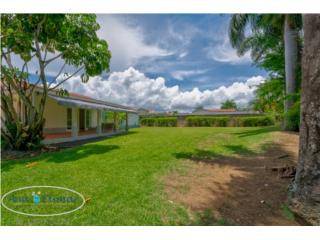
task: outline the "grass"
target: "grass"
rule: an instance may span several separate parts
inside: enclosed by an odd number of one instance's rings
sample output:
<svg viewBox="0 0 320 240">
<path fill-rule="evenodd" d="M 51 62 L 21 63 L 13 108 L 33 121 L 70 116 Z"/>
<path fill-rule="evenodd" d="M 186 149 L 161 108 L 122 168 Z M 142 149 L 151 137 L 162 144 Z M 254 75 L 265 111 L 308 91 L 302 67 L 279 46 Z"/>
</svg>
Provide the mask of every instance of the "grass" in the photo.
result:
<svg viewBox="0 0 320 240">
<path fill-rule="evenodd" d="M 282 204 L 281 207 L 281 211 L 283 216 L 289 220 L 292 221 L 296 220 L 295 219 L 294 213 L 292 212 L 287 204 Z"/>
<path fill-rule="evenodd" d="M 233 128 L 143 128 L 130 130 L 129 134 L 115 137 L 54 153 L 47 153 L 37 157 L 21 160 L 1 161 L 1 180 L 2 194 L 17 188 L 34 185 L 44 185 L 59 186 L 73 189 L 83 194 L 86 199 L 90 199 L 81 210 L 63 216 L 47 217 L 32 217 L 15 214 L 1 207 L 1 225 L 8 225 L 189 225 L 190 221 L 187 210 L 183 206 L 168 201 L 164 193 L 161 178 L 171 170 L 183 165 L 183 154 L 188 153 L 209 152 L 216 156 L 225 155 L 250 154 L 259 152 L 261 144 L 267 142 L 271 136 L 270 132 L 277 129 L 270 127 Z"/>
</svg>

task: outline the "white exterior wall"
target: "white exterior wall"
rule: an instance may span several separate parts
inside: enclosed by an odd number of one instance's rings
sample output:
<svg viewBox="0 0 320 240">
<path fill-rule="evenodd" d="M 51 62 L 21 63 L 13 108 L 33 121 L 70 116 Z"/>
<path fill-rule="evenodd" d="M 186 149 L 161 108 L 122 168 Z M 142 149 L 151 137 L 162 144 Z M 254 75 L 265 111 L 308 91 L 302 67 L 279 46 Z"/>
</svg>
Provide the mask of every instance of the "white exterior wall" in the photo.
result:
<svg viewBox="0 0 320 240">
<path fill-rule="evenodd" d="M 50 98 L 46 98 L 46 104 L 44 110 L 44 116 L 45 120 L 44 131 L 49 130 L 50 132 L 51 128 L 53 130 L 55 129 L 59 131 L 68 129 L 67 128 L 67 108 L 58 104 L 57 102 Z M 36 94 L 35 98 L 35 102 L 36 106 L 38 106 L 40 102 L 41 96 Z"/>
<path fill-rule="evenodd" d="M 97 120 L 98 110 L 90 110 L 91 112 L 91 126 L 89 127 L 93 128 L 97 127 Z"/>
<path fill-rule="evenodd" d="M 129 113 L 128 116 L 128 124 L 129 128 L 135 127 L 139 127 L 139 115 L 135 113 Z"/>
</svg>

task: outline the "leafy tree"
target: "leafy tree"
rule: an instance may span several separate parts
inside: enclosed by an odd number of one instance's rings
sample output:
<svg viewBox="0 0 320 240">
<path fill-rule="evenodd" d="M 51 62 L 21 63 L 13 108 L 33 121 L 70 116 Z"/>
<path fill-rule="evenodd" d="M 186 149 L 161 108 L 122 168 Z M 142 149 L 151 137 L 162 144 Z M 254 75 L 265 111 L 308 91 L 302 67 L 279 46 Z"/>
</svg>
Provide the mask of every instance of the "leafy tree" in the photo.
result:
<svg viewBox="0 0 320 240">
<path fill-rule="evenodd" d="M 96 33 L 100 27 L 96 20 L 96 16 L 91 14 L 1 14 L 1 103 L 3 115 L 2 122 L 1 134 L 11 148 L 18 149 L 29 149 L 38 146 L 43 138 L 42 130 L 45 122 L 43 115 L 48 92 L 56 90 L 66 81 L 77 74 L 81 74 L 82 79 L 85 83 L 90 78 L 88 77 L 100 74 L 105 70 L 109 70 L 109 63 L 111 55 L 106 41 L 99 39 Z M 49 81 L 48 76 L 47 69 L 49 65 L 59 60 L 63 63 L 60 70 L 55 78 Z M 35 61 L 38 66 L 38 70 L 34 73 L 37 77 L 37 81 L 33 84 L 30 83 L 30 77 L 29 66 L 31 61 Z M 33 103 L 33 99 L 37 85 L 41 86 L 40 102 L 36 107 Z M 23 64 L 19 69 L 12 60 L 13 56 L 20 58 Z M 25 109 L 25 117 L 21 118 L 19 111 L 15 106 L 16 102 L 20 106 Z M 77 68 L 74 72 L 68 72 L 69 66 L 73 66 Z M 62 89 L 57 92 L 64 93 Z M 56 82 L 59 77 L 59 83 Z M 60 79 L 62 75 L 64 79 Z"/>
<path fill-rule="evenodd" d="M 320 225 L 320 139 L 320 66 L 319 62 L 320 56 L 320 14 L 306 14 L 304 17 L 304 41 L 305 43 L 303 55 L 302 74 L 301 118 L 300 135 L 300 142 L 299 157 L 297 171 L 293 187 L 293 197 L 291 202 L 294 209 L 298 214 L 303 216 L 306 220 L 315 225 Z"/>
<path fill-rule="evenodd" d="M 198 107 L 197 105 L 193 111 L 194 112 L 200 111 L 205 109 L 204 108 L 204 107 L 200 105 L 198 105 Z"/>
<path fill-rule="evenodd" d="M 301 56 L 302 42 L 299 35 L 302 23 L 301 15 L 297 14 L 235 14 L 231 19 L 229 33 L 231 43 L 233 47 L 237 49 L 239 55 L 243 55 L 250 50 L 253 61 L 256 65 L 269 71 L 272 78 L 281 79 L 285 80 L 285 85 L 284 112 L 288 112 L 290 108 L 295 104 L 291 95 L 295 94 L 299 88 L 300 82 L 300 74 Z M 288 123 L 286 119 L 283 126 L 287 129 Z"/>
<path fill-rule="evenodd" d="M 256 91 L 256 97 L 254 101 L 253 99 L 252 105 L 254 110 L 261 112 L 265 112 L 274 115 L 275 119 L 280 120 L 282 120 L 284 107 L 284 83 L 283 79 L 278 79 L 274 78 L 276 79 L 269 79 L 265 81 L 266 82 L 260 84 Z"/>
<path fill-rule="evenodd" d="M 220 108 L 223 109 L 238 109 L 236 104 L 234 100 L 226 100 L 226 101 L 222 103 Z"/>
</svg>

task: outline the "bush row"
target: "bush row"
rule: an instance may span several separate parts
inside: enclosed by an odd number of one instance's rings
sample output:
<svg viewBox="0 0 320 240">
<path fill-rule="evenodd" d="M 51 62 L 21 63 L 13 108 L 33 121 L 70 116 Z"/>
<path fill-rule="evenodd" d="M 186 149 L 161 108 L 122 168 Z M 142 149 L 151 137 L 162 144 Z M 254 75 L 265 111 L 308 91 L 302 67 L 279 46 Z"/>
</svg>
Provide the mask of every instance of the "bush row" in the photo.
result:
<svg viewBox="0 0 320 240">
<path fill-rule="evenodd" d="M 233 127 L 240 127 L 267 126 L 274 125 L 274 120 L 269 116 L 257 116 L 245 117 L 247 116 L 239 117 L 224 117 L 196 116 L 191 116 L 186 118 L 186 122 L 187 126 L 195 127 L 200 126 L 207 126 L 224 127 L 228 126 Z"/>
<path fill-rule="evenodd" d="M 177 125 L 177 118 L 175 117 L 158 117 L 156 118 L 144 118 L 140 120 L 140 124 L 143 126 L 151 126 L 168 127 L 176 127 Z"/>
<path fill-rule="evenodd" d="M 190 116 L 185 118 L 185 125 L 191 127 L 201 127 L 205 126 L 220 127 L 246 127 L 263 126 L 267 126 L 274 125 L 275 123 L 272 117 L 268 116 L 252 116 L 230 117 L 226 117 L 204 116 Z M 142 118 L 139 123 L 143 126 L 148 126 L 171 127 L 177 127 L 177 117 L 152 117 L 148 118 Z"/>
</svg>

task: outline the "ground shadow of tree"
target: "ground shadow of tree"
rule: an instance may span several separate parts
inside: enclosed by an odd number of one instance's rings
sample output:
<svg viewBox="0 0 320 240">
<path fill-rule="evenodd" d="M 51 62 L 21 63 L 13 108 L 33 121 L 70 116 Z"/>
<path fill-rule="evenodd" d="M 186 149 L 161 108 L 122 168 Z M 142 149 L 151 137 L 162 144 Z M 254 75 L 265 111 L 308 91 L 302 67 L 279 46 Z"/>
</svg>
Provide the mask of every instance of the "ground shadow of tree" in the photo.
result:
<svg viewBox="0 0 320 240">
<path fill-rule="evenodd" d="M 70 148 L 80 146 L 89 143 L 93 143 L 108 139 L 116 138 L 129 135 L 135 134 L 138 132 L 134 131 L 131 131 L 127 132 L 121 133 L 114 135 L 97 137 L 88 139 L 74 141 L 62 143 L 52 144 L 50 145 L 58 147 L 61 149 L 66 148 Z"/>
<path fill-rule="evenodd" d="M 272 167 L 290 165 L 294 164 L 293 160 L 295 157 L 282 146 L 269 144 L 263 148 L 264 152 L 258 154 L 245 147 L 236 145 L 226 145 L 225 147 L 237 155 L 230 156 L 222 155 L 212 151 L 196 149 L 192 152 L 184 152 L 174 153 L 174 156 L 179 159 L 185 159 L 204 166 L 201 168 L 197 167 L 196 170 L 203 169 L 214 168 L 223 171 L 238 172 L 242 174 L 230 174 L 230 179 L 225 182 L 220 182 L 214 175 L 209 178 L 204 178 L 203 184 L 197 180 L 198 186 L 194 186 L 192 194 L 198 195 L 189 207 L 196 212 L 206 211 L 210 208 L 215 216 L 222 216 L 222 220 L 226 223 L 238 225 L 297 225 L 298 222 L 287 219 L 283 214 L 282 208 L 286 203 L 288 195 L 288 186 L 291 180 L 280 178 L 277 173 L 271 170 Z M 202 223 L 198 221 L 195 225 L 217 225 L 217 217 L 206 217 Z M 184 198 L 192 199 L 192 196 L 184 196 Z M 300 218 L 300 224 L 305 224 Z M 257 130 L 253 134 L 259 134 Z M 207 222 L 211 218 L 213 222 Z"/>
<path fill-rule="evenodd" d="M 19 159 L 13 160 L 1 160 L 1 171 L 3 172 L 8 171 L 17 165 L 25 165 L 30 162 L 39 161 L 45 161 L 59 163 L 74 161 L 79 160 L 86 157 L 90 155 L 104 154 L 104 153 L 120 148 L 116 145 L 109 145 L 101 142 L 108 139 L 128 136 L 127 135 L 135 134 L 138 132 L 131 130 L 128 132 L 111 136 L 101 137 L 90 139 L 58 144 L 51 144 L 57 147 L 62 150 L 56 152 L 52 152 L 44 153 L 34 157 L 27 157 Z"/>
<path fill-rule="evenodd" d="M 262 134 L 270 132 L 279 131 L 279 127 L 277 126 L 273 126 L 269 127 L 263 128 L 249 130 L 247 129 L 243 131 L 239 132 L 236 132 L 233 134 L 237 135 L 242 138 L 243 137 L 248 137 L 250 136 Z"/>
<path fill-rule="evenodd" d="M 27 165 L 28 163 L 35 162 L 45 161 L 49 162 L 60 163 L 75 161 L 80 160 L 89 156 L 103 154 L 119 148 L 120 147 L 116 145 L 112 145 L 92 144 L 92 143 L 73 148 L 62 150 L 57 152 L 45 153 L 39 156 L 27 159 L 15 160 L 6 160 L 1 163 L 1 171 L 4 172 L 8 171 L 14 167 L 18 165 Z"/>
</svg>

